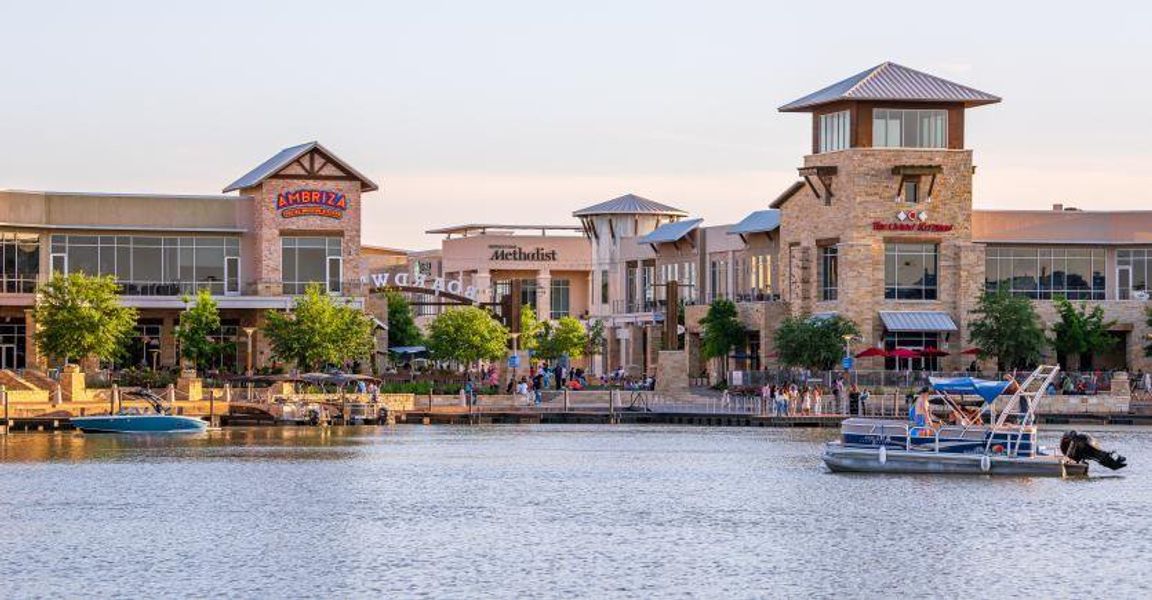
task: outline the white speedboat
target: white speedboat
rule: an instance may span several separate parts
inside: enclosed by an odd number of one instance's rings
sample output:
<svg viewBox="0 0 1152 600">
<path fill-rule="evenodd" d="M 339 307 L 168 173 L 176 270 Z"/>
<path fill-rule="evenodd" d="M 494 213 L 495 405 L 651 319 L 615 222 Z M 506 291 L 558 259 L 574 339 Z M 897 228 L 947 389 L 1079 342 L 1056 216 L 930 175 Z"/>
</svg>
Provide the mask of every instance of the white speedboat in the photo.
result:
<svg viewBox="0 0 1152 600">
<path fill-rule="evenodd" d="M 951 379 L 932 378 L 933 402 L 946 408 L 949 424 L 936 427 L 916 424 L 909 420 L 850 418 L 842 422 L 840 439 L 824 445 L 823 460 L 832 472 L 1013 475 L 1020 476 L 1066 476 L 1087 475 L 1089 460 L 1115 470 L 1127 466 L 1124 457 L 1102 450 L 1091 436 L 1073 431 L 1064 434 L 1058 451 L 1041 448 L 1037 443 L 1036 410 L 1059 368 L 1054 366 L 1041 366 L 1019 385 L 1014 380 L 989 381 L 966 377 Z M 1015 384 L 1016 389 L 999 414 L 994 413 L 993 401 Z M 975 403 L 965 401 L 964 396 L 977 396 Z"/>
<path fill-rule="evenodd" d="M 148 391 L 123 392 L 134 398 L 146 401 L 150 405 L 152 412 L 123 412 L 119 414 L 79 417 L 70 418 L 71 424 L 84 433 L 122 433 L 145 434 L 168 433 L 197 433 L 206 431 L 208 423 L 200 418 L 169 414 L 162 399 Z"/>
</svg>

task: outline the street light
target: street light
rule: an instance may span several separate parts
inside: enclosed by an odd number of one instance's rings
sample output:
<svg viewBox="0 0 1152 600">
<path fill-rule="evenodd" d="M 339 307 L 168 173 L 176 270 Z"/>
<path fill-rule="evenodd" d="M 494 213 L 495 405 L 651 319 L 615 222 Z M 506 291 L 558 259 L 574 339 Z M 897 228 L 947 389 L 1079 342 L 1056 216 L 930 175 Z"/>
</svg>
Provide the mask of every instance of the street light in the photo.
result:
<svg viewBox="0 0 1152 600">
<path fill-rule="evenodd" d="M 246 360 L 246 376 L 252 376 L 252 354 L 253 350 L 252 345 L 252 337 L 257 328 L 253 327 L 243 327 L 242 329 L 246 336 L 247 345 Z"/>
</svg>

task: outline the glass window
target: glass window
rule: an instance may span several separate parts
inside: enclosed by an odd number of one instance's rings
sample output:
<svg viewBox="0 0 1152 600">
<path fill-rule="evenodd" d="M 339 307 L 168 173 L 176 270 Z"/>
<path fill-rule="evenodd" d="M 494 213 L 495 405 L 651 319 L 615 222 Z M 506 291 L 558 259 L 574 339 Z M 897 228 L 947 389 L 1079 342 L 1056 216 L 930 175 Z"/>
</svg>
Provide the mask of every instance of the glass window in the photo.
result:
<svg viewBox="0 0 1152 600">
<path fill-rule="evenodd" d="M 850 148 L 850 111 L 841 111 L 819 116 L 819 152 L 830 152 Z"/>
<path fill-rule="evenodd" d="M 937 246 L 930 244 L 887 244 L 885 250 L 885 298 L 901 300 L 935 300 L 937 296 Z"/>
<path fill-rule="evenodd" d="M 919 203 L 919 180 L 916 178 L 910 178 L 904 180 L 902 184 L 902 200 L 907 203 Z"/>
<path fill-rule="evenodd" d="M 937 148 L 947 148 L 947 110 L 902 109 L 873 109 L 873 147 Z"/>
<path fill-rule="evenodd" d="M 824 246 L 820 248 L 820 297 L 822 301 L 833 301 L 837 299 L 838 295 L 838 250 L 836 246 Z"/>
<path fill-rule="evenodd" d="M 1048 248 L 1026 247 L 997 247 L 986 250 L 986 288 L 989 292 L 1004 288 L 1014 294 L 1036 299 L 1050 299 L 1056 296 L 1063 296 L 1073 300 L 1103 300 L 1105 296 L 1105 251 L 1101 248 Z M 1118 265 L 1121 259 L 1118 251 Z"/>
<path fill-rule="evenodd" d="M 39 272 L 39 236 L 16 233 L 0 232 L 0 291 L 7 293 L 34 293 Z"/>
<path fill-rule="evenodd" d="M 1149 284 L 1152 279 L 1152 248 L 1135 248 L 1133 249 L 1121 249 L 1117 251 L 1117 263 L 1119 267 L 1126 267 L 1130 272 L 1130 282 L 1127 290 L 1120 290 L 1120 299 L 1132 298 L 1132 292 L 1140 292 L 1145 293 L 1149 292 Z"/>
<path fill-rule="evenodd" d="M 340 273 L 329 273 L 335 266 L 330 264 L 329 257 L 337 258 L 341 256 L 341 237 L 283 237 L 282 242 L 282 274 L 284 294 L 303 294 L 310 283 L 319 283 L 325 285 L 326 290 L 332 292 L 340 292 Z M 330 275 L 335 277 L 337 281 L 332 281 Z M 223 278 L 222 268 L 219 276 Z"/>
<path fill-rule="evenodd" d="M 939 348 L 939 332 L 928 332 L 902 331 L 900 332 L 886 332 L 884 338 L 884 350 L 889 351 L 901 348 L 919 351 L 928 347 Z M 937 356 L 908 359 L 885 358 L 885 370 L 924 370 L 935 371 L 939 369 Z"/>
<path fill-rule="evenodd" d="M 566 316 L 570 316 L 570 281 L 567 279 L 552 279 L 550 289 L 550 318 L 554 320 Z"/>
<path fill-rule="evenodd" d="M 609 270 L 600 270 L 600 304 L 609 304 Z"/>
<path fill-rule="evenodd" d="M 51 243 L 53 249 L 52 266 L 54 270 L 114 276 L 126 295 L 179 295 L 193 293 L 200 289 L 208 289 L 217 294 L 223 292 L 222 279 L 225 256 L 239 258 L 239 242 L 238 238 L 206 237 L 96 236 L 53 235 Z"/>
</svg>

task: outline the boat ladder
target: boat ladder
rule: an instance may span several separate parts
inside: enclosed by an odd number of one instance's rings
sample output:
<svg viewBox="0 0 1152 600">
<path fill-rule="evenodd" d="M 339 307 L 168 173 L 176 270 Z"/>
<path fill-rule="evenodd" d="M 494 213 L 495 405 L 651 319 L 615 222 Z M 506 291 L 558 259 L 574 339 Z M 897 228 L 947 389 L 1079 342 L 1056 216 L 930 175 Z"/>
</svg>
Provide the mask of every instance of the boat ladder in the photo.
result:
<svg viewBox="0 0 1152 600">
<path fill-rule="evenodd" d="M 1034 425 L 1036 412 L 1042 398 L 1060 370 L 1059 366 L 1051 365 L 1042 365 L 1036 369 L 1022 382 L 1017 384 L 1017 389 L 999 414 L 989 436 L 986 446 L 986 454 L 990 451 L 995 433 L 1002 431 L 1008 431 L 1006 455 L 1015 456 L 1027 429 Z M 1008 422 L 1011 417 L 1016 417 L 1016 424 L 1010 427 Z"/>
</svg>

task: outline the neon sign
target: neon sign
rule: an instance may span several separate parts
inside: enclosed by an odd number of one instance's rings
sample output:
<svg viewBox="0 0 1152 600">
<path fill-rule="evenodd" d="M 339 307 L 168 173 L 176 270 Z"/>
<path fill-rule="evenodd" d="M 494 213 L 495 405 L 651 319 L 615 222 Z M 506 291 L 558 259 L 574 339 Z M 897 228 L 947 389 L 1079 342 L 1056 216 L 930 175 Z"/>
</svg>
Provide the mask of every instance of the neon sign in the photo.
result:
<svg viewBox="0 0 1152 600">
<path fill-rule="evenodd" d="M 281 192 L 276 197 L 276 209 L 284 219 L 305 216 L 317 216 L 334 219 L 341 219 L 348 208 L 348 201 L 345 193 L 326 190 L 312 189 L 299 189 Z"/>
</svg>

